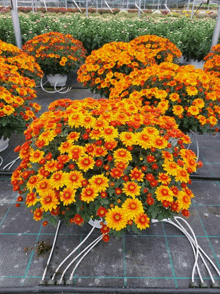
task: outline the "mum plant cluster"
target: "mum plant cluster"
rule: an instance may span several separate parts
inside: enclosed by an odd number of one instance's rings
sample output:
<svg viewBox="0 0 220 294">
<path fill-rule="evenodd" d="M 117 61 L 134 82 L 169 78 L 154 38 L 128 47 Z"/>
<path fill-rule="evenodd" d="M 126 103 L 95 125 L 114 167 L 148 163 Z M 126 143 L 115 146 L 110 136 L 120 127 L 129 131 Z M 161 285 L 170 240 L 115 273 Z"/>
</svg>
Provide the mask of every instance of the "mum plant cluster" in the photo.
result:
<svg viewBox="0 0 220 294">
<path fill-rule="evenodd" d="M 36 62 L 34 58 L 30 56 L 15 46 L 4 42 L 0 41 L 0 63 L 1 67 L 0 78 L 0 89 L 1 93 L 0 102 L 0 138 L 2 137 L 5 139 L 10 137 L 15 130 L 17 133 L 22 134 L 26 128 L 27 125 L 35 118 L 35 114 L 42 108 L 35 102 L 31 102 L 36 96 L 36 91 L 34 90 L 35 84 L 34 79 L 40 78 L 42 74 L 40 67 Z"/>
<path fill-rule="evenodd" d="M 16 148 L 22 160 L 20 166 L 13 172 L 12 183 L 14 190 L 19 192 L 17 207 L 22 200 L 30 208 L 36 221 L 44 220 L 43 224 L 56 223 L 58 219 L 63 219 L 67 224 L 74 223 L 82 225 L 90 220 L 101 220 L 103 237 L 104 242 L 109 240 L 109 233 L 118 237 L 127 230 L 138 232 L 149 227 L 150 220 L 155 218 L 162 220 L 180 213 L 188 218 L 191 200 L 194 196 L 188 186 L 191 182 L 190 174 L 203 164 L 197 160 L 195 153 L 185 147 L 191 141 L 187 133 L 192 129 L 201 133 L 214 130 L 220 116 L 219 81 L 216 76 L 190 66 L 180 66 L 176 63 L 181 55 L 179 49 L 167 39 L 152 35 L 146 35 L 129 42 L 112 42 L 93 52 L 88 56 L 78 72 L 78 80 L 95 92 L 106 97 L 101 99 L 86 98 L 80 101 L 72 101 L 68 99 L 58 100 L 50 104 L 49 110 L 33 121 L 24 132 L 26 142 Z"/>
<path fill-rule="evenodd" d="M 66 223 L 82 224 L 92 218 L 103 218 L 102 234 L 110 232 L 118 236 L 127 229 L 132 229 L 136 232 L 149 227 L 150 219 L 171 217 L 174 212 L 182 212 L 184 216 L 189 216 L 189 208 L 193 194 L 186 184 L 190 182 L 189 174 L 197 169 L 195 154 L 191 151 L 183 148 L 183 144 L 190 142 L 189 137 L 180 131 L 174 119 L 152 111 L 144 112 L 141 104 L 131 100 L 114 101 L 102 99 L 97 101 L 91 98 L 87 98 L 81 101 L 61 100 L 56 101 L 49 106 L 49 110 L 31 124 L 25 132 L 26 142 L 19 148 L 22 161 L 19 168 L 13 173 L 12 182 L 14 189 L 20 193 L 19 201 L 25 199 L 26 205 L 32 209 L 34 219 L 38 221 L 45 218 L 53 222 L 53 217 L 58 215 L 60 219 L 65 219 Z M 169 141 L 172 137 L 178 140 L 175 148 Z M 108 239 L 107 234 L 104 239 Z"/>
<path fill-rule="evenodd" d="M 82 42 L 73 38 L 71 35 L 67 34 L 66 35 L 58 32 L 50 32 L 45 34 L 39 35 L 28 41 L 23 45 L 23 50 L 36 59 L 36 61 L 40 66 L 45 75 L 54 75 L 58 73 L 62 75 L 68 74 L 70 72 L 75 69 L 77 69 L 84 63 L 86 55 L 86 51 L 83 46 Z"/>
</svg>

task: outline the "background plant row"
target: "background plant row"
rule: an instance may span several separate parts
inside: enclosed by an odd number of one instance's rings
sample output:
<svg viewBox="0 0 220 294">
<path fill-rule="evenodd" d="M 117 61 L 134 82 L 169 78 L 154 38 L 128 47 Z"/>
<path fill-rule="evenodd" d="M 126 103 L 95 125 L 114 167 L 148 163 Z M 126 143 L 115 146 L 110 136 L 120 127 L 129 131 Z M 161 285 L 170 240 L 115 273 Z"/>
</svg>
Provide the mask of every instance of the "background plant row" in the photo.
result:
<svg viewBox="0 0 220 294">
<path fill-rule="evenodd" d="M 140 35 L 150 34 L 168 38 L 172 42 L 180 49 L 184 56 L 188 59 L 202 60 L 209 52 L 211 47 L 211 42 L 216 21 L 212 19 L 190 19 L 185 17 L 175 18 L 166 17 L 162 18 L 147 17 L 139 19 L 129 19 L 111 18 L 107 17 L 105 18 L 93 17 L 87 18 L 83 17 L 79 14 L 54 15 L 50 15 L 39 13 L 19 14 L 22 39 L 23 45 L 27 40 L 31 39 L 35 36 L 51 31 L 56 31 L 67 34 L 71 34 L 75 38 L 82 42 L 88 53 L 101 47 L 106 43 L 116 41 L 121 41 L 128 42 Z M 2 15 L 0 19 L 0 40 L 16 45 L 12 20 L 10 15 Z"/>
</svg>

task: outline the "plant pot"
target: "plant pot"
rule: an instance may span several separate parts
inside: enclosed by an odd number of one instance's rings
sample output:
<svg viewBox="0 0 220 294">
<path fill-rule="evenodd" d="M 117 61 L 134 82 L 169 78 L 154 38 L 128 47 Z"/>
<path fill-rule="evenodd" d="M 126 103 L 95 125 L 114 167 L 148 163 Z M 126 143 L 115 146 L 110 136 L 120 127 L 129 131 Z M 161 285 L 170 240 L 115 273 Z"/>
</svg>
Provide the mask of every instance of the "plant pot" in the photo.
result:
<svg viewBox="0 0 220 294">
<path fill-rule="evenodd" d="M 48 82 L 49 82 L 51 86 L 62 87 L 66 85 L 67 77 L 67 75 L 64 75 L 57 74 L 53 75 L 47 75 Z"/>
<path fill-rule="evenodd" d="M 9 138 L 7 138 L 4 140 L 2 136 L 0 139 L 0 152 L 4 151 L 8 146 L 9 144 Z"/>
</svg>

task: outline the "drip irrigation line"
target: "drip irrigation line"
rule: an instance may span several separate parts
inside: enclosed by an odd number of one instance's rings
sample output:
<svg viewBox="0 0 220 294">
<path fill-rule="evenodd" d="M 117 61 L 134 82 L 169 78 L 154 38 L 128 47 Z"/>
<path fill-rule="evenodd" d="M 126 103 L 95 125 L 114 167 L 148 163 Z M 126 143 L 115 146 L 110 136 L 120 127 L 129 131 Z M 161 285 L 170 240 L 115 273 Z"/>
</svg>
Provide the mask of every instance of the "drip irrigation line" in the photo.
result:
<svg viewBox="0 0 220 294">
<path fill-rule="evenodd" d="M 57 225 L 56 231 L 53 243 L 50 253 L 46 266 L 44 272 L 42 276 L 42 281 L 44 281 L 48 267 L 53 253 L 55 246 L 55 245 L 57 238 L 59 229 L 61 224 L 61 220 L 60 219 Z"/>
<path fill-rule="evenodd" d="M 59 265 L 56 269 L 52 277 L 52 280 L 54 280 L 57 273 L 60 268 L 71 255 L 79 248 L 80 248 L 80 247 L 88 238 L 92 233 L 95 228 L 96 227 L 92 227 L 92 229 L 90 231 L 80 244 L 76 247 L 74 249 Z"/>
<path fill-rule="evenodd" d="M 59 293 L 103 293 L 127 293 L 127 294 L 131 293 L 136 294 L 140 293 L 149 294 L 219 294 L 220 289 L 200 288 L 176 288 L 172 289 L 166 288 L 118 288 L 96 287 L 85 287 L 63 286 L 37 286 L 33 287 L 4 287 L 0 288 L 0 294 L 15 294 L 29 293 L 27 294 L 34 293 L 54 293 L 52 294 Z"/>
<path fill-rule="evenodd" d="M 6 171 L 0 170 L 0 175 L 7 176 L 12 176 L 12 172 L 10 171 Z"/>
<path fill-rule="evenodd" d="M 196 175 L 192 174 L 194 175 L 190 175 L 190 177 L 193 181 L 193 179 L 204 180 L 205 180 L 220 181 L 220 177 L 218 176 L 219 177 L 211 176 L 200 175 L 194 174 Z"/>
<path fill-rule="evenodd" d="M 67 266 L 63 272 L 61 276 L 60 281 L 62 281 L 66 272 L 68 269 L 74 262 L 76 260 L 86 251 L 86 254 L 85 255 L 90 252 L 91 249 L 100 241 L 101 241 L 102 237 L 102 235 L 98 237 L 91 243 L 78 254 Z M 83 257 L 84 259 L 84 254 Z M 81 262 L 81 259 L 80 260 Z"/>
</svg>

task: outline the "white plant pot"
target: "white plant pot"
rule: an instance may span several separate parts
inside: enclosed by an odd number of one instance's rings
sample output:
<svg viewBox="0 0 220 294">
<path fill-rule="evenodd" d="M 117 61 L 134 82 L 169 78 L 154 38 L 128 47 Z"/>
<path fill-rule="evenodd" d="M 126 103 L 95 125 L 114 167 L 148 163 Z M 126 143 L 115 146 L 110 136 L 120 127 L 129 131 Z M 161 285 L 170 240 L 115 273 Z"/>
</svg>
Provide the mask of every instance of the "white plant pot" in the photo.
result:
<svg viewBox="0 0 220 294">
<path fill-rule="evenodd" d="M 0 152 L 4 151 L 6 148 L 7 150 L 7 148 L 9 144 L 9 138 L 7 138 L 4 140 L 2 136 L 0 139 Z"/>
<path fill-rule="evenodd" d="M 49 82 L 51 86 L 62 87 L 66 85 L 67 77 L 67 75 L 64 75 L 57 74 L 53 75 L 47 75 L 48 82 Z"/>
<path fill-rule="evenodd" d="M 187 61 L 185 57 L 181 56 L 183 57 L 179 58 L 179 63 L 186 65 L 194 65 L 196 69 L 197 68 L 198 68 L 202 69 L 204 65 L 205 62 L 203 60 L 199 61 L 191 59 L 188 61 Z"/>
</svg>

